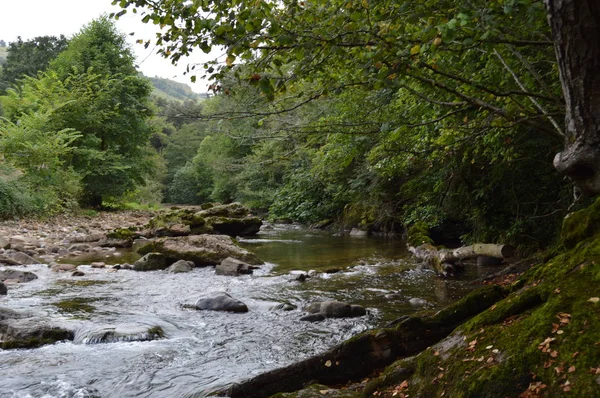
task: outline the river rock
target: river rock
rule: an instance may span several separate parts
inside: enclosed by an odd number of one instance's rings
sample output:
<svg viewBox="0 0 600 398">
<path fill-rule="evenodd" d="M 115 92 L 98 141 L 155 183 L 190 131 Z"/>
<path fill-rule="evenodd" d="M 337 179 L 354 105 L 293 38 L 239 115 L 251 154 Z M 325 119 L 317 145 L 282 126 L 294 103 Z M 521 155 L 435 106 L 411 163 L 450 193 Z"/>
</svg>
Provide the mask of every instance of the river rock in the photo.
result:
<svg viewBox="0 0 600 398">
<path fill-rule="evenodd" d="M 19 262 L 9 257 L 8 255 L 0 254 L 0 263 L 10 265 L 24 265 Z"/>
<path fill-rule="evenodd" d="M 104 238 L 104 234 L 99 232 L 97 233 L 92 233 L 88 234 L 84 233 L 77 233 L 69 237 L 70 242 L 75 243 L 95 242 L 100 240 Z"/>
<path fill-rule="evenodd" d="M 169 237 L 186 236 L 190 234 L 191 229 L 190 225 L 178 224 L 174 224 L 172 225 L 163 227 L 155 230 L 155 236 L 160 237 Z"/>
<path fill-rule="evenodd" d="M 3 237 L 0 236 L 0 249 L 4 249 L 5 248 L 9 245 L 9 241 Z"/>
<path fill-rule="evenodd" d="M 369 232 L 364 230 L 361 230 L 353 227 L 349 234 L 350 236 L 355 237 L 367 237 L 369 234 Z"/>
<path fill-rule="evenodd" d="M 408 299 L 408 302 L 412 305 L 416 307 L 419 307 L 427 305 L 428 303 L 427 301 L 421 298 L 413 298 L 415 297 Z"/>
<path fill-rule="evenodd" d="M 86 274 L 80 271 L 74 271 L 71 275 L 71 276 L 76 277 L 86 276 L 84 275 Z"/>
<path fill-rule="evenodd" d="M 174 263 L 170 266 L 168 267 L 167 271 L 173 273 L 183 273 L 192 271 L 193 267 L 193 263 L 183 260 L 178 260 L 178 261 Z"/>
<path fill-rule="evenodd" d="M 228 235 L 233 237 L 238 236 L 244 236 L 253 235 L 259 232 L 262 222 L 258 217 L 231 218 L 223 217 L 209 217 L 204 220 L 206 220 L 206 224 L 210 226 L 215 233 L 220 234 Z"/>
<path fill-rule="evenodd" d="M 25 236 L 18 235 L 14 235 L 9 238 L 9 243 L 11 246 L 14 245 L 22 244 L 23 245 L 27 243 L 27 238 L 23 237 Z"/>
<path fill-rule="evenodd" d="M 103 262 L 93 262 L 90 264 L 92 268 L 105 268 L 106 264 Z"/>
<path fill-rule="evenodd" d="M 217 275 L 238 276 L 244 274 L 252 274 L 254 267 L 242 261 L 233 258 L 229 257 L 225 259 L 215 267 L 215 272 Z"/>
<path fill-rule="evenodd" d="M 151 242 L 149 240 L 145 238 L 137 238 L 139 239 L 134 239 L 132 243 L 132 250 L 137 252 L 137 250 Z"/>
<path fill-rule="evenodd" d="M 204 229 L 209 229 L 218 234 L 228 235 L 233 237 L 238 236 L 244 236 L 256 234 L 260 229 L 262 222 L 260 219 L 251 215 L 248 208 L 238 203 L 233 203 L 222 205 L 216 205 L 198 212 L 193 217 L 204 220 Z"/>
<path fill-rule="evenodd" d="M 77 265 L 71 264 L 58 264 L 58 265 L 57 269 L 60 271 L 73 271 L 77 269 Z"/>
<path fill-rule="evenodd" d="M 17 252 L 7 255 L 15 261 L 19 262 L 21 264 L 25 264 L 30 265 L 35 264 L 39 264 L 40 262 L 32 257 L 22 252 Z"/>
<path fill-rule="evenodd" d="M 68 330 L 60 326 L 54 325 L 36 317 L 4 308 L 0 308 L 0 348 L 4 349 L 21 348 L 35 348 L 44 345 L 66 340 L 73 340 L 74 334 L 72 330 Z"/>
<path fill-rule="evenodd" d="M 89 244 L 81 243 L 77 243 L 68 247 L 68 251 L 70 252 L 79 251 L 83 252 L 87 251 L 91 249 L 91 247 Z"/>
<path fill-rule="evenodd" d="M 19 283 L 24 283 L 29 282 L 33 280 L 38 279 L 37 275 L 31 272 L 25 271 L 16 270 L 7 268 L 7 269 L 0 270 L 0 281 L 13 280 L 18 280 Z"/>
<path fill-rule="evenodd" d="M 133 270 L 138 271 L 144 271 L 161 270 L 167 268 L 168 264 L 166 256 L 163 253 L 152 252 L 145 255 L 140 259 L 136 261 L 133 265 Z"/>
<path fill-rule="evenodd" d="M 8 290 L 5 284 L 1 282 L 0 283 L 0 295 L 7 295 Z"/>
<path fill-rule="evenodd" d="M 203 310 L 224 311 L 230 312 L 243 313 L 248 312 L 247 306 L 242 302 L 232 297 L 226 293 L 222 292 L 214 295 L 215 296 L 199 299 L 195 304 L 195 308 L 199 310 Z"/>
<path fill-rule="evenodd" d="M 175 237 L 157 238 L 145 246 L 138 250 L 138 253 L 145 254 L 152 252 L 156 252 L 164 254 L 169 262 L 180 260 L 192 261 L 196 267 L 218 264 L 226 258 L 231 257 L 245 262 L 252 265 L 258 265 L 263 263 L 255 255 L 235 244 L 231 237 L 224 235 L 191 235 L 186 237 Z"/>
<path fill-rule="evenodd" d="M 356 317 L 366 315 L 366 310 L 364 307 L 357 305 L 351 305 L 347 303 L 335 301 L 326 301 L 322 302 L 314 302 L 304 309 L 311 314 L 321 314 L 327 318 L 335 318 Z"/>
</svg>

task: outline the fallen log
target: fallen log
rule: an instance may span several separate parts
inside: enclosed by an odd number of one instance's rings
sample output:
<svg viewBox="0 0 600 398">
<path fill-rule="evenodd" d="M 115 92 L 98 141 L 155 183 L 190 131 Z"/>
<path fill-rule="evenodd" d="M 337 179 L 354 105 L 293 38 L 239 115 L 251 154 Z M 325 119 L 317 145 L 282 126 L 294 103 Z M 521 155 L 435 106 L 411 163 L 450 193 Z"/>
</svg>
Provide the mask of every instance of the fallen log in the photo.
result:
<svg viewBox="0 0 600 398">
<path fill-rule="evenodd" d="M 425 263 L 439 273 L 445 276 L 451 275 L 456 271 L 457 267 L 456 263 L 461 260 L 475 258 L 482 256 L 504 259 L 512 257 L 515 252 L 515 248 L 509 245 L 497 244 L 484 244 L 480 243 L 453 249 L 438 249 L 430 243 L 426 243 L 416 247 L 408 246 L 409 251 L 417 258 Z"/>
<path fill-rule="evenodd" d="M 515 253 L 515 248 L 511 245 L 479 243 L 454 249 L 439 249 L 434 246 L 432 240 L 427 236 L 426 231 L 422 226 L 413 227 L 409 230 L 408 245 L 408 250 L 418 259 L 424 262 L 440 274 L 446 276 L 454 274 L 457 269 L 457 263 L 462 260 L 480 257 L 487 257 L 496 258 L 502 260 L 512 257 Z"/>
</svg>

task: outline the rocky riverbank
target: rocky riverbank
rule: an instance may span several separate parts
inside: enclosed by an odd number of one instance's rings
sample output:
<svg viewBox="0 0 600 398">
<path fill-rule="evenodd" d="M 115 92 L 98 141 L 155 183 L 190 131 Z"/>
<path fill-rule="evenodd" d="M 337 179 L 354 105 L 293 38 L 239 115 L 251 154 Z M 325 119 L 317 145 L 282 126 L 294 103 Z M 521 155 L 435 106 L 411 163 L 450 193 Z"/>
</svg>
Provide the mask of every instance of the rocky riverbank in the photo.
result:
<svg viewBox="0 0 600 398">
<path fill-rule="evenodd" d="M 0 295 L 8 295 L 21 284 L 35 281 L 39 277 L 26 266 L 45 263 L 52 271 L 62 274 L 74 283 L 95 283 L 87 279 L 97 271 L 116 272 L 120 270 L 149 271 L 165 270 L 170 273 L 190 272 L 196 267 L 215 266 L 215 275 L 234 277 L 253 273 L 263 262 L 252 253 L 238 245 L 230 235 L 237 236 L 257 233 L 262 222 L 241 205 L 235 203 L 228 205 L 211 205 L 199 207 L 174 208 L 156 212 L 124 212 L 102 213 L 87 216 L 59 217 L 44 221 L 27 220 L 6 222 L 0 226 Z M 27 313 L 0 308 L 0 348 L 33 348 L 63 340 L 72 340 L 76 337 L 73 329 L 61 324 L 52 324 Z M 332 301 L 315 305 L 306 310 L 311 318 L 301 320 L 321 321 L 327 318 L 366 316 L 366 310 L 360 306 Z M 194 305 L 183 306 L 199 310 L 247 312 L 247 305 L 224 293 L 203 295 Z M 149 327 L 128 334 L 107 330 L 105 335 L 99 332 L 92 337 L 93 341 L 143 341 L 161 338 L 163 331 Z M 60 308 L 66 307 L 86 308 L 86 297 L 80 296 L 71 301 L 57 304 Z M 130 264 L 126 262 L 136 251 L 141 257 Z M 124 247 L 131 247 L 126 258 L 122 258 Z M 287 304 L 286 311 L 295 310 L 296 306 Z"/>
</svg>

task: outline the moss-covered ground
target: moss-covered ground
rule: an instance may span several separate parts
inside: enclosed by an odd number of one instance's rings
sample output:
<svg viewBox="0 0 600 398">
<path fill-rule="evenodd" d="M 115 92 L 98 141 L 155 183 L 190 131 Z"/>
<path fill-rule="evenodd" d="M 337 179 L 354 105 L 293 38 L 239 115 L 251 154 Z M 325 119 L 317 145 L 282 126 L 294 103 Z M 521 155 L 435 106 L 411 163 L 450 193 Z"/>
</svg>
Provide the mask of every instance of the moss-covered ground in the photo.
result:
<svg viewBox="0 0 600 398">
<path fill-rule="evenodd" d="M 566 218 L 563 225 L 561 243 L 551 259 L 535 265 L 510 286 L 506 288 L 507 296 L 489 308 L 456 328 L 450 336 L 413 357 L 400 359 L 371 380 L 355 396 L 372 397 L 517 397 L 522 398 L 549 397 L 600 397 L 600 198 L 595 204 Z"/>
</svg>

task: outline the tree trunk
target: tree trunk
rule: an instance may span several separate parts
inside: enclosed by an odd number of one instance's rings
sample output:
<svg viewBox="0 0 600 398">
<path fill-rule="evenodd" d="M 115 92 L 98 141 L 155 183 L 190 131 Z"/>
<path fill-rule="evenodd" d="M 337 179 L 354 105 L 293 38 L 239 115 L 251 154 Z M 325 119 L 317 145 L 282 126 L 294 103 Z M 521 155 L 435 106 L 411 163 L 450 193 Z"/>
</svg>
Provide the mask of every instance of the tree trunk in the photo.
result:
<svg viewBox="0 0 600 398">
<path fill-rule="evenodd" d="M 565 149 L 554 157 L 554 165 L 558 171 L 569 176 L 585 195 L 594 195 L 600 193 L 600 3 L 596 0 L 545 0 L 557 55 L 561 81 L 566 104 Z"/>
</svg>

